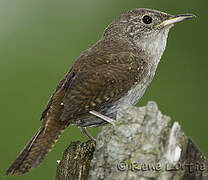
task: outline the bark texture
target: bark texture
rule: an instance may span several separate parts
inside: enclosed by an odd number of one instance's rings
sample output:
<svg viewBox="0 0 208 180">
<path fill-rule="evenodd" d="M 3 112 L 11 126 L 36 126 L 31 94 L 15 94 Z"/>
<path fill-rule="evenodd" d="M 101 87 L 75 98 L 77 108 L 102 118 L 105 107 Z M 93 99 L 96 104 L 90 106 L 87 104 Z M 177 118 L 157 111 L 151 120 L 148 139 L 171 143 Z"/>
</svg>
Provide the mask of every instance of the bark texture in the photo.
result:
<svg viewBox="0 0 208 180">
<path fill-rule="evenodd" d="M 64 151 L 62 159 L 59 163 L 57 168 L 56 177 L 55 179 L 58 180 L 86 180 L 88 177 L 90 165 L 90 162 L 93 156 L 93 154 L 95 147 L 95 142 L 93 141 L 88 141 L 84 143 L 78 141 L 76 142 L 72 142 L 66 150 Z"/>
<path fill-rule="evenodd" d="M 180 125 L 175 121 L 172 126 L 170 122 L 170 117 L 164 115 L 159 111 L 155 102 L 150 102 L 144 107 L 130 107 L 128 106 L 118 112 L 116 124 L 115 126 L 109 125 L 103 127 L 101 131 L 97 136 L 96 141 L 96 145 L 91 141 L 84 143 L 76 142 L 72 143 L 65 151 L 62 159 L 57 169 L 56 180 L 88 180 L 105 180 L 135 180 L 139 179 L 144 180 L 151 180 L 155 179 L 162 180 L 208 180 L 208 161 L 199 150 L 190 138 L 186 137 L 181 130 Z"/>
</svg>

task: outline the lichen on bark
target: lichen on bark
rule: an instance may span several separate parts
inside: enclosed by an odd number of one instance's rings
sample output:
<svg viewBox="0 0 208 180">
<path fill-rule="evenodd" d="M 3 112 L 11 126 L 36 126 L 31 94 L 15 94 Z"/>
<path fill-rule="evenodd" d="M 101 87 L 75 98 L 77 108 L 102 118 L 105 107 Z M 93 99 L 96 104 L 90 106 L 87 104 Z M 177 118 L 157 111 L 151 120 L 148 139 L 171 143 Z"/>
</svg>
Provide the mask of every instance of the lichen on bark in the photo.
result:
<svg viewBox="0 0 208 180">
<path fill-rule="evenodd" d="M 186 137 L 182 131 L 178 122 L 171 123 L 170 118 L 160 112 L 155 102 L 148 102 L 147 106 L 143 107 L 139 107 L 127 106 L 118 112 L 115 126 L 109 125 L 104 126 L 101 131 L 97 136 L 96 141 L 96 146 L 91 142 L 84 143 L 76 142 L 71 144 L 65 151 L 63 158 L 57 170 L 57 176 L 56 180 L 63 180 L 62 175 L 59 173 L 63 171 L 68 179 L 79 180 L 77 179 L 102 180 L 135 180 L 139 179 L 146 180 L 150 180 L 154 179 L 163 180 L 203 180 L 208 179 L 207 172 L 208 162 L 190 138 Z M 83 166 L 85 170 L 83 173 Z"/>
</svg>

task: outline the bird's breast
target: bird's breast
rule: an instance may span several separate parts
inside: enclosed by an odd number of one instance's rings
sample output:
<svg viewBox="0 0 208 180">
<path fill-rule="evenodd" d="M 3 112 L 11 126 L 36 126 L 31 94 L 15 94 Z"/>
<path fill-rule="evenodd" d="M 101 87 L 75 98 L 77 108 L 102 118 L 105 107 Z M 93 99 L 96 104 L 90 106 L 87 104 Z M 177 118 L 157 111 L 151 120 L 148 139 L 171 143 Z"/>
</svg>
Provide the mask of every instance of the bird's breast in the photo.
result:
<svg viewBox="0 0 208 180">
<path fill-rule="evenodd" d="M 129 105 L 134 105 L 139 102 L 140 98 L 142 97 L 145 92 L 146 89 L 152 80 L 154 76 L 155 72 L 151 72 L 149 71 L 148 75 L 144 78 L 142 82 L 136 82 L 134 86 L 122 97 L 118 100 L 112 104 L 112 106 L 108 109 L 106 114 L 111 114 L 117 111 L 124 106 Z"/>
</svg>

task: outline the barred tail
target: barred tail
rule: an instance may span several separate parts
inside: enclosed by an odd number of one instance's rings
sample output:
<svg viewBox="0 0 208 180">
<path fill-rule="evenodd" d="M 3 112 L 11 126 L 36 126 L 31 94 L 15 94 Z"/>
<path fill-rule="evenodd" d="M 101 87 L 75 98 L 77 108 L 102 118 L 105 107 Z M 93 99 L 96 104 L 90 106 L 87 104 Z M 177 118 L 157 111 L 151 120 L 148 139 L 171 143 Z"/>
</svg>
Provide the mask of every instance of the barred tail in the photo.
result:
<svg viewBox="0 0 208 180">
<path fill-rule="evenodd" d="M 16 159 L 11 165 L 6 172 L 6 175 L 21 175 L 27 172 L 32 168 L 34 168 L 38 166 L 43 160 L 45 156 L 52 148 L 58 138 L 63 130 L 64 130 L 64 126 L 58 125 L 54 127 L 56 128 L 46 128 L 46 129 L 42 127 L 38 130 L 28 143 L 20 153 Z"/>
</svg>

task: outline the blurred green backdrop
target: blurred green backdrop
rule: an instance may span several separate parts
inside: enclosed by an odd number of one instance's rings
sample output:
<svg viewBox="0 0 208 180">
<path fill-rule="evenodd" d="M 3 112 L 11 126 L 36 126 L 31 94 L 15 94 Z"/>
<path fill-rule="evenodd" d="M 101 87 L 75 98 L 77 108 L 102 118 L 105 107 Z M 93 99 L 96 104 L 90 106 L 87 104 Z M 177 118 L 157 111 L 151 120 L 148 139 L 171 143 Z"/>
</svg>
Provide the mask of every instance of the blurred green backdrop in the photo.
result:
<svg viewBox="0 0 208 180">
<path fill-rule="evenodd" d="M 186 134 L 191 137 L 198 145 L 204 154 L 208 157 L 208 144 L 207 139 L 208 133 L 207 129 L 208 125 L 207 111 L 208 103 L 208 95 L 207 72 L 208 62 L 207 56 L 208 25 L 207 14 L 208 0 L 176 0 L 172 1 L 162 0 L 77 0 L 20 0 L 16 1 L 0 0 L 0 6 L 0 100 L 1 114 L 0 137 L 1 146 L 0 151 L 0 178 L 22 180 L 31 179 L 53 179 L 55 175 L 57 165 L 56 161 L 61 158 L 63 151 L 71 141 L 81 140 L 82 141 L 86 140 L 76 127 L 71 127 L 66 130 L 54 148 L 49 154 L 40 167 L 21 177 L 4 177 L 3 174 L 13 160 L 39 127 L 41 122 L 39 120 L 41 112 L 58 82 L 68 69 L 73 62 L 84 50 L 92 45 L 99 39 L 107 25 L 118 16 L 128 10 L 139 7 L 145 7 L 158 9 L 172 14 L 192 12 L 196 14 L 199 18 L 178 24 L 170 31 L 168 44 L 154 79 L 151 85 L 138 105 L 141 106 L 146 104 L 150 100 L 155 100 L 158 104 L 162 112 L 172 117 L 173 121 L 179 121 Z M 89 130 L 94 135 L 99 132 L 99 128 Z"/>
</svg>

